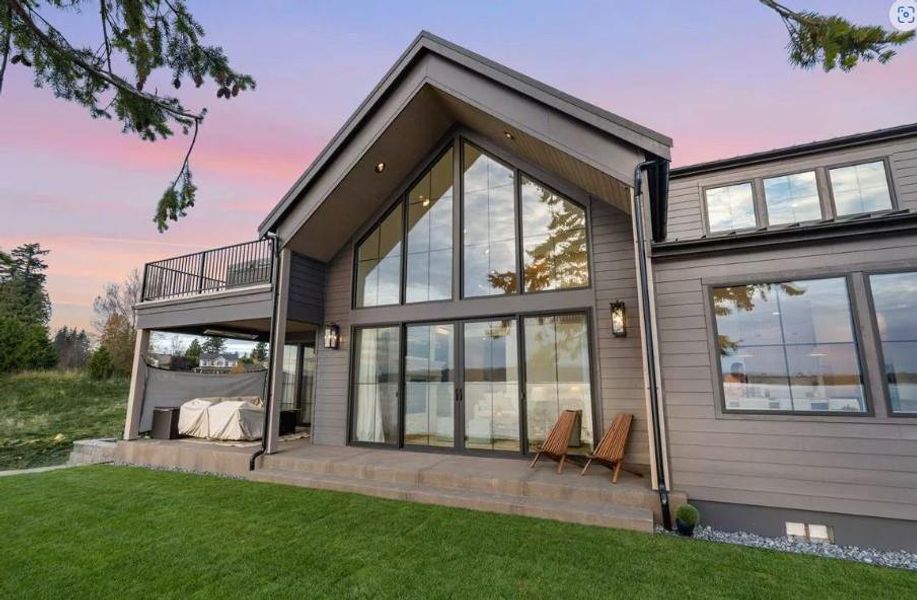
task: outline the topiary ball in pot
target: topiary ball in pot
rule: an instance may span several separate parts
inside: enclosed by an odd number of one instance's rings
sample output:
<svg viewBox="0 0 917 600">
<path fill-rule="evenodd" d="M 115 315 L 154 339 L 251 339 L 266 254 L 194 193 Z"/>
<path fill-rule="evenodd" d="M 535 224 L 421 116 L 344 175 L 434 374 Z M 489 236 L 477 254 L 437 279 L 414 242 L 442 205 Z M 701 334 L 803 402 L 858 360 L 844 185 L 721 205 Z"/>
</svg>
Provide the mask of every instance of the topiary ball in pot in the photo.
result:
<svg viewBox="0 0 917 600">
<path fill-rule="evenodd" d="M 697 508 L 689 504 L 683 504 L 676 510 L 676 529 L 679 534 L 685 536 L 693 536 L 695 527 L 699 522 L 700 514 Z"/>
</svg>

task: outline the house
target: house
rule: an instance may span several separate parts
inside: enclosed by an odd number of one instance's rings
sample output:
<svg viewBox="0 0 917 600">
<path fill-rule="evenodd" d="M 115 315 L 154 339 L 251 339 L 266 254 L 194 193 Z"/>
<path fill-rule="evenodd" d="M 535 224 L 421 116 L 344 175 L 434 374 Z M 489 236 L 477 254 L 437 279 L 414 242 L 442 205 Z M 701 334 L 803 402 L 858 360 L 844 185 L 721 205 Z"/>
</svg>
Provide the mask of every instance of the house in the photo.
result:
<svg viewBox="0 0 917 600">
<path fill-rule="evenodd" d="M 227 370 L 231 369 L 239 364 L 239 355 L 236 351 L 231 353 L 225 352 L 219 353 L 201 353 L 199 360 L 199 369 L 204 370 Z"/>
<path fill-rule="evenodd" d="M 388 449 L 387 469 L 423 462 L 423 451 L 468 457 L 466 464 L 495 469 L 491 456 L 529 456 L 563 408 L 582 410 L 579 451 L 589 450 L 619 412 L 635 415 L 625 461 L 657 495 L 656 519 L 676 492 L 698 506 L 709 525 L 776 535 L 795 530 L 827 532 L 840 543 L 917 549 L 917 133 L 915 124 L 669 170 L 670 138 L 554 89 L 426 32 L 420 35 L 258 228 L 259 240 L 147 264 L 137 316 L 139 365 L 153 329 L 196 334 L 219 329 L 227 336 L 273 341 L 264 462 L 285 456 L 278 434 L 281 409 L 309 397 L 310 452 L 344 456 L 345 448 Z M 135 368 L 124 439 L 137 440 L 145 390 Z M 236 265 L 258 265 L 241 284 Z M 130 454 L 143 442 L 121 442 Z"/>
</svg>

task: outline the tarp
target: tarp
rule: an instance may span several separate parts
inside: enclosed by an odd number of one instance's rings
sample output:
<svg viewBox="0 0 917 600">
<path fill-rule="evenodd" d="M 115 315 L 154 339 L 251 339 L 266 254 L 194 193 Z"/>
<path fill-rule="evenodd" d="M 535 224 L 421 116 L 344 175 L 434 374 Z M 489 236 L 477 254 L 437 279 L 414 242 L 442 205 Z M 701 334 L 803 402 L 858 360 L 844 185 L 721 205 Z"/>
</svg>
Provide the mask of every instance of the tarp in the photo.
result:
<svg viewBox="0 0 917 600">
<path fill-rule="evenodd" d="M 208 416 L 208 438 L 219 440 L 252 440 L 261 439 L 263 431 L 264 409 L 250 402 L 242 400 L 226 401 L 211 405 L 207 410 Z"/>
<path fill-rule="evenodd" d="M 252 396 L 264 397 L 266 392 L 267 370 L 242 373 L 210 374 L 165 370 L 141 363 L 141 369 L 146 381 L 145 390 L 142 404 L 139 431 L 149 431 L 152 427 L 152 419 L 153 409 L 157 407 L 179 407 L 189 400 L 200 398 Z"/>
</svg>

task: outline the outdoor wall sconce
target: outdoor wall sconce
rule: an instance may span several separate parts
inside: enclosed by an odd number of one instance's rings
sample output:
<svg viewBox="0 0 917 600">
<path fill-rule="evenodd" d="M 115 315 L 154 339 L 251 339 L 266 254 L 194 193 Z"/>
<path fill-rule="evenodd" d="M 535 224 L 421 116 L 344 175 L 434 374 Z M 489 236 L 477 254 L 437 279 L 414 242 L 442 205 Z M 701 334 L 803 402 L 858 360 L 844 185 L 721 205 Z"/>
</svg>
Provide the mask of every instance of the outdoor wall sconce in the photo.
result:
<svg viewBox="0 0 917 600">
<path fill-rule="evenodd" d="M 324 348 L 329 349 L 338 349 L 340 342 L 340 329 L 338 325 L 334 323 L 327 323 L 324 328 Z"/>
<path fill-rule="evenodd" d="M 626 311 L 624 302 L 620 301 L 616 301 L 610 304 L 612 331 L 613 337 L 626 337 Z"/>
</svg>

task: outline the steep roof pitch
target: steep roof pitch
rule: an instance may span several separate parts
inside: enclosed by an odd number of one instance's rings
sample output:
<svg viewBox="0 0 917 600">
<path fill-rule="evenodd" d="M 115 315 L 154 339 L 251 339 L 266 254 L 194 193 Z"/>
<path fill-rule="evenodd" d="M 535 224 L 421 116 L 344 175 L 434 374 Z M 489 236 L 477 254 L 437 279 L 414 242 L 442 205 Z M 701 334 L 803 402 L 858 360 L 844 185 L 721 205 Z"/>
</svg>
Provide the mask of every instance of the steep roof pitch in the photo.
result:
<svg viewBox="0 0 917 600">
<path fill-rule="evenodd" d="M 514 90 L 603 132 L 635 146 L 648 154 L 668 159 L 672 141 L 669 137 L 581 100 L 423 30 L 389 71 L 259 226 L 259 234 L 274 230 L 294 203 L 341 150 L 372 113 L 376 107 L 398 83 L 405 72 L 425 54 L 432 53 L 458 64 L 501 85 L 507 86 Z"/>
</svg>

